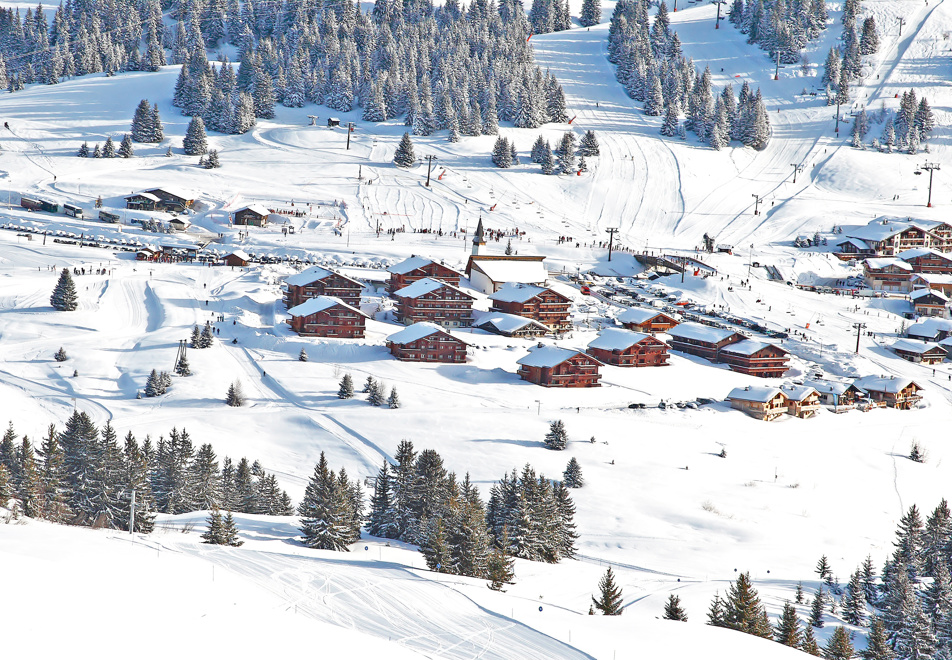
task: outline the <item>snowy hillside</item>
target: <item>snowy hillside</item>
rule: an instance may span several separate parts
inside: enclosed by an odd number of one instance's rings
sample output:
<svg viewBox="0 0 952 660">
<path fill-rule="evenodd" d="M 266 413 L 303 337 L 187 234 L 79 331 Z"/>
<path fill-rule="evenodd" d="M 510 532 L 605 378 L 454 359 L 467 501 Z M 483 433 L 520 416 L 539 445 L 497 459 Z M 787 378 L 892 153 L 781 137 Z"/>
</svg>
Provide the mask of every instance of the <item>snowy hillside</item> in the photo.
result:
<svg viewBox="0 0 952 660">
<path fill-rule="evenodd" d="M 716 6 L 688 3 L 670 17 L 684 51 L 701 70 L 709 65 L 717 88 L 746 81 L 763 93 L 774 135 L 762 152 L 734 145 L 716 152 L 689 135 L 687 140 L 660 136 L 661 117 L 647 117 L 616 80 L 607 56 L 607 24 L 531 36 L 536 62 L 564 86 L 571 124 L 547 124 L 537 130 L 501 125 L 523 163 L 505 170 L 492 166 L 493 135 L 447 141 L 446 130 L 413 139 L 417 157 L 437 156 L 428 187 L 426 160 L 400 170 L 391 161 L 405 128 L 401 117 L 375 124 L 323 106 L 277 107 L 275 119 L 262 119 L 245 135 L 208 134 L 209 146 L 220 151 L 221 169 L 203 169 L 180 148 L 189 120 L 171 105 L 178 66 L 153 73 L 94 74 L 0 96 L 0 423 L 38 442 L 75 411 L 152 441 L 184 426 L 197 444 L 211 443 L 219 457 L 259 459 L 297 504 L 321 452 L 360 483 L 373 478 L 403 440 L 435 450 L 459 477 L 467 473 L 485 500 L 495 480 L 526 464 L 558 480 L 571 456 L 580 461 L 587 485 L 574 492 L 579 556 L 553 565 L 517 560 L 515 582 L 503 594 L 486 589 L 484 581 L 428 571 L 417 548 L 367 536 L 343 553 L 305 549 L 296 518 L 237 514 L 242 548 L 212 548 L 199 542 L 208 512 L 159 517 L 152 535 L 53 525 L 39 520 L 0 524 L 0 620 L 17 633 L 6 647 L 26 655 L 41 644 L 44 657 L 135 645 L 142 657 L 223 652 L 241 658 L 262 653 L 299 653 L 313 639 L 323 651 L 365 658 L 792 658 L 797 651 L 705 624 L 708 605 L 748 570 L 774 624 L 800 581 L 809 596 L 821 584 L 813 568 L 825 553 L 841 583 L 870 554 L 877 568 L 891 555 L 896 524 L 912 503 L 925 513 L 947 496 L 952 464 L 944 430 L 952 414 L 952 362 L 931 367 L 900 360 L 888 347 L 908 323 L 906 301 L 838 296 L 786 284 L 824 285 L 863 274 L 833 255 L 832 227 L 864 225 L 881 216 L 944 220 L 950 201 L 946 176 L 934 172 L 933 208 L 925 208 L 928 179 L 913 172 L 949 154 L 951 4 L 864 0 L 881 29 L 881 48 L 852 92 L 856 103 L 896 110 L 903 91 L 913 88 L 934 107 L 937 124 L 927 152 L 915 156 L 850 147 L 849 122 L 835 135 L 835 108 L 826 105 L 819 65 L 839 37 L 841 7 L 830 2 L 830 26 L 804 51 L 812 65 L 781 68 L 725 20 L 713 31 Z M 785 379 L 757 379 L 679 352 L 666 367 L 602 370 L 601 388 L 541 389 L 516 375 L 517 363 L 536 342 L 468 329 L 453 332 L 471 346 L 466 364 L 418 364 L 393 360 L 385 339 L 400 329 L 386 294 L 386 267 L 415 254 L 464 268 L 475 228 L 520 231 L 510 240 L 516 253 L 545 255 L 553 288 L 572 299 L 573 332 L 543 343 L 583 350 L 624 305 L 584 294 L 569 275 L 597 273 L 600 286 L 623 278 L 626 292 L 732 314 L 774 331 L 792 356 Z M 813 420 L 789 417 L 768 425 L 731 408 L 724 399 L 734 387 L 886 374 L 909 378 L 924 387 L 922 407 L 834 413 L 824 407 Z M 297 336 L 286 322 L 282 280 L 301 268 L 286 256 L 339 269 L 367 283 L 361 307 L 371 317 L 362 341 Z M 602 155 L 589 159 L 587 173 L 545 177 L 528 152 L 539 134 L 554 144 L 565 131 L 596 131 Z M 124 209 L 125 195 L 160 186 L 195 191 L 191 229 L 173 235 L 145 231 L 131 220 L 172 218 L 168 214 Z M 134 159 L 77 158 L 76 149 L 112 138 L 118 142 L 141 98 L 158 105 L 165 126 L 165 141 L 137 145 Z M 693 256 L 704 234 L 735 247 L 699 257 L 718 272 L 658 278 L 659 296 L 631 284 L 641 269 L 631 251 Z M 135 261 L 133 252 L 114 248 L 208 243 L 221 256 L 238 249 L 275 262 L 241 267 Z M 179 342 L 212 320 L 219 332 L 211 349 L 188 351 L 193 373 L 156 398 L 137 398 L 152 370 L 173 370 Z M 337 398 L 338 382 L 349 373 L 359 386 L 370 375 L 400 393 L 401 409 L 369 406 L 361 394 L 349 401 Z M 624 617 L 586 616 L 599 579 L 612 565 L 624 595 Z M 55 312 L 48 302 L 61 268 L 84 269 L 75 277 L 79 307 L 73 312 Z M 266 228 L 232 227 L 229 213 L 253 202 L 286 214 Z M 83 207 L 86 219 L 29 211 L 18 206 L 22 195 Z M 571 442 L 565 452 L 544 448 L 543 438 L 553 420 L 563 420 Z M 679 594 L 690 621 L 659 621 L 669 593 Z M 235 409 L 224 404 L 228 384 L 241 380 L 248 405 Z M 831 244 L 806 250 L 791 246 L 797 236 L 820 232 Z M 622 249 L 607 261 L 607 229 L 618 228 Z M 356 122 L 348 150 L 346 129 L 326 126 L 327 117 Z M 99 223 L 96 201 L 122 218 L 119 224 Z M 908 459 L 917 440 L 929 453 L 923 464 Z M 490 241 L 483 253 L 503 254 L 509 238 Z M 822 645 L 843 613 L 815 632 Z M 776 266 L 785 276 L 777 282 L 763 266 Z M 488 310 L 487 296 L 462 284 Z M 865 633 L 856 625 L 854 645 L 863 648 Z"/>
</svg>

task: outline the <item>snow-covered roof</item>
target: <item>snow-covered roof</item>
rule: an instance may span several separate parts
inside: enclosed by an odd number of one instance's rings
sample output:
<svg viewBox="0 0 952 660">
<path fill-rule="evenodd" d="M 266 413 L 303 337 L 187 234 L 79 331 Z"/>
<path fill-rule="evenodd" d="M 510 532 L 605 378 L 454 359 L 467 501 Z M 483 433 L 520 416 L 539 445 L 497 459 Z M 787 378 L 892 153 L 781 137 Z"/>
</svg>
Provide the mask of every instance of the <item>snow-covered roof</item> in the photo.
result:
<svg viewBox="0 0 952 660">
<path fill-rule="evenodd" d="M 487 325 L 491 325 L 499 332 L 506 334 L 516 332 L 527 326 L 534 326 L 549 333 L 552 330 L 538 321 L 517 315 L 498 312 L 489 312 L 473 311 L 474 322 L 473 326 L 481 328 Z"/>
<path fill-rule="evenodd" d="M 817 393 L 817 390 L 813 387 L 805 384 L 801 385 L 788 384 L 781 386 L 781 389 L 787 398 L 793 401 L 802 401 L 812 394 Z"/>
<path fill-rule="evenodd" d="M 174 187 L 161 186 L 149 190 L 163 192 L 171 196 L 186 200 L 190 200 L 194 199 L 194 193 L 180 188 Z"/>
<path fill-rule="evenodd" d="M 468 297 L 473 298 L 471 295 L 452 285 L 441 280 L 427 277 L 419 280 L 393 293 L 395 297 L 417 298 L 437 290 L 443 287 L 447 287 L 455 291 L 462 293 Z"/>
<path fill-rule="evenodd" d="M 948 337 L 938 342 L 938 344 L 947 350 L 947 351 L 952 352 L 952 337 Z"/>
<path fill-rule="evenodd" d="M 533 367 L 554 367 L 571 358 L 580 353 L 580 351 L 554 346 L 547 345 L 531 349 L 529 354 L 517 360 L 517 364 Z M 588 356 L 593 360 L 597 360 Z"/>
<path fill-rule="evenodd" d="M 928 273 L 914 273 L 911 279 L 913 283 L 922 282 L 929 284 L 946 285 L 952 285 L 952 274 Z"/>
<path fill-rule="evenodd" d="M 922 221 L 902 221 L 877 219 L 862 227 L 849 231 L 846 235 L 851 238 L 856 238 L 867 241 L 882 241 L 913 227 L 926 230 L 931 229 L 935 224 Z"/>
<path fill-rule="evenodd" d="M 323 279 L 332 274 L 332 271 L 323 268 L 319 266 L 312 266 L 302 272 L 289 276 L 285 281 L 287 285 L 304 286 L 313 282 Z"/>
<path fill-rule="evenodd" d="M 236 250 L 231 252 L 227 256 L 233 256 L 246 261 L 250 259 L 249 255 L 247 255 L 244 251 L 240 250 Z"/>
<path fill-rule="evenodd" d="M 426 266 L 436 262 L 432 259 L 414 255 L 388 268 L 388 272 L 395 274 L 405 274 Z"/>
<path fill-rule="evenodd" d="M 909 378 L 890 376 L 892 377 L 876 376 L 867 376 L 855 380 L 853 384 L 858 388 L 867 392 L 879 392 L 895 394 L 911 384 L 915 384 L 917 388 L 922 389 L 919 385 Z"/>
<path fill-rule="evenodd" d="M 309 299 L 297 306 L 290 308 L 287 313 L 293 317 L 301 317 L 310 315 L 330 308 L 334 306 L 339 305 L 365 316 L 367 315 L 358 309 L 345 303 L 337 297 L 327 296 L 319 296 Z"/>
<path fill-rule="evenodd" d="M 705 342 L 716 343 L 721 341 L 737 333 L 731 329 L 725 329 L 717 328 L 694 322 L 683 323 L 668 331 L 669 335 L 674 338 L 682 338 Z"/>
<path fill-rule="evenodd" d="M 145 192 L 140 192 L 129 196 L 124 197 L 128 200 L 135 197 L 139 197 L 147 199 L 151 201 L 156 202 L 160 201 L 160 198 L 155 195 L 151 193 Z"/>
<path fill-rule="evenodd" d="M 233 211 L 236 213 L 246 210 L 252 211 L 254 213 L 258 215 L 266 217 L 270 215 L 270 211 L 262 206 L 258 204 L 252 204 L 250 205 L 243 206 Z"/>
<path fill-rule="evenodd" d="M 853 384 L 836 381 L 820 380 L 805 380 L 804 384 L 820 393 L 840 396 L 850 389 Z"/>
<path fill-rule="evenodd" d="M 490 299 L 502 302 L 526 302 L 538 295 L 546 290 L 544 287 L 540 287 L 529 284 L 510 282 L 504 285 L 496 292 L 488 296 Z"/>
<path fill-rule="evenodd" d="M 936 256 L 947 261 L 952 261 L 948 255 L 933 249 L 927 248 L 912 248 L 899 253 L 896 256 L 901 259 L 906 260 L 926 256 Z"/>
<path fill-rule="evenodd" d="M 620 323 L 642 324 L 660 315 L 664 315 L 676 321 L 680 319 L 677 315 L 659 311 L 656 309 L 642 308 L 628 308 L 616 317 Z"/>
<path fill-rule="evenodd" d="M 749 386 L 742 388 L 734 388 L 727 397 L 727 400 L 737 400 L 764 403 L 768 402 L 781 393 L 780 388 L 768 386 Z"/>
<path fill-rule="evenodd" d="M 652 338 L 651 336 L 643 333 L 635 332 L 618 328 L 608 328 L 603 330 L 599 333 L 598 337 L 589 343 L 587 347 L 605 350 L 624 350 L 646 339 Z"/>
<path fill-rule="evenodd" d="M 913 270 L 911 265 L 900 259 L 896 258 L 869 258 L 864 260 L 864 262 L 869 269 L 881 270 L 890 266 L 893 266 L 902 270 L 911 272 Z"/>
<path fill-rule="evenodd" d="M 847 238 L 846 240 L 838 242 L 836 245 L 837 247 L 845 245 L 850 245 L 855 247 L 860 250 L 867 250 L 871 249 L 869 245 L 864 241 L 860 239 L 856 238 Z"/>
<path fill-rule="evenodd" d="M 906 332 L 911 337 L 918 337 L 935 338 L 941 332 L 952 332 L 952 320 L 933 318 L 927 318 L 910 326 Z"/>
<path fill-rule="evenodd" d="M 417 322 L 387 337 L 387 341 L 397 344 L 406 344 L 439 332 L 451 334 L 440 326 L 429 322 Z"/>
<path fill-rule="evenodd" d="M 534 260 L 482 259 L 474 258 L 473 266 L 483 272 L 491 280 L 498 283 L 507 282 L 514 282 L 531 284 L 544 282 L 548 277 L 548 273 L 541 260 Z"/>
<path fill-rule="evenodd" d="M 908 294 L 910 299 L 915 302 L 922 298 L 927 297 L 931 295 L 936 297 L 944 302 L 949 302 L 949 298 L 943 293 L 941 291 L 929 289 L 917 289 Z"/>
<path fill-rule="evenodd" d="M 729 345 L 721 349 L 721 352 L 730 353 L 740 355 L 752 355 L 763 349 L 771 346 L 785 354 L 788 352 L 774 344 L 747 339 Z"/>
<path fill-rule="evenodd" d="M 935 343 L 930 343 L 914 339 L 903 338 L 898 340 L 889 347 L 895 351 L 901 351 L 914 354 L 922 354 L 933 351 L 937 348 L 944 351 L 945 347 Z"/>
</svg>

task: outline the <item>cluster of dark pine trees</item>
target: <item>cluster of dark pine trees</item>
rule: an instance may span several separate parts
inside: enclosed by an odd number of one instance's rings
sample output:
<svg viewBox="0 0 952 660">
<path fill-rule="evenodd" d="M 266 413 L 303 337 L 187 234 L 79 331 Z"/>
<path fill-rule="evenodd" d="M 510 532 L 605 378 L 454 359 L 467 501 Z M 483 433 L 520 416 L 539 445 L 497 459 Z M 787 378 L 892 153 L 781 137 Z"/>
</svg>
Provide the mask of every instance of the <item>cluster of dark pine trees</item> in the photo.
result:
<svg viewBox="0 0 952 660">
<path fill-rule="evenodd" d="M 820 82 L 826 85 L 827 105 L 838 104 L 842 105 L 850 103 L 850 84 L 862 76 L 862 57 L 876 52 L 879 47 L 879 37 L 875 22 L 872 16 L 866 18 L 863 24 L 862 35 L 858 38 L 856 32 L 856 23 L 860 9 L 860 0 L 848 0 L 844 3 L 842 19 L 843 27 L 841 41 L 842 46 L 831 48 L 824 64 L 824 72 Z"/>
<path fill-rule="evenodd" d="M 119 148 L 117 149 L 111 136 L 107 138 L 102 148 L 97 142 L 91 152 L 87 142 L 83 142 L 77 152 L 77 156 L 83 158 L 112 158 L 116 157 L 129 158 L 134 157 L 134 150 L 131 135 L 127 133 L 123 135 Z"/>
<path fill-rule="evenodd" d="M 802 50 L 808 42 L 817 39 L 828 23 L 828 14 L 825 0 L 747 0 L 733 0 L 728 15 L 730 21 L 743 33 L 748 35 L 748 43 L 755 44 L 769 53 L 771 60 L 777 61 L 778 57 L 781 64 L 795 64 L 800 62 Z"/>
<path fill-rule="evenodd" d="M 0 85 L 13 92 L 30 83 L 56 84 L 62 78 L 101 72 L 111 74 L 121 71 L 157 71 L 165 62 L 162 46 L 163 33 L 162 10 L 159 0 L 111 0 L 108 4 L 88 0 L 69 0 L 59 5 L 50 24 L 40 4 L 35 10 L 28 9 L 21 18 L 19 9 L 0 8 Z"/>
<path fill-rule="evenodd" d="M 202 118 L 204 139 L 204 128 L 222 133 L 235 134 L 247 133 L 255 124 L 257 117 L 273 118 L 274 100 L 269 81 L 257 81 L 257 92 L 253 95 L 248 90 L 239 88 L 239 78 L 230 62 L 226 60 L 217 68 L 209 63 L 199 34 L 190 56 L 183 64 L 175 85 L 172 105 L 180 108 L 183 115 Z"/>
<path fill-rule="evenodd" d="M 653 21 L 649 20 L 647 0 L 620 0 L 616 5 L 611 21 L 608 40 L 608 60 L 617 65 L 616 76 L 630 97 L 644 104 L 644 113 L 650 116 L 664 116 L 661 135 L 686 137 L 686 130 L 694 131 L 699 139 L 717 149 L 727 147 L 733 139 L 756 149 L 763 149 L 770 139 L 771 131 L 766 109 L 760 91 L 752 92 L 745 81 L 738 98 L 729 84 L 715 97 L 709 67 L 703 73 L 698 72 L 691 59 L 683 57 L 679 37 L 670 28 L 666 5 L 662 0 Z"/>
<path fill-rule="evenodd" d="M 883 124 L 881 136 L 872 140 L 870 144 L 872 148 L 885 152 L 899 151 L 915 155 L 934 129 L 936 122 L 934 114 L 926 98 L 917 99 L 915 91 L 911 89 L 903 92 L 898 111 L 887 114 L 884 108 L 870 116 L 864 108 L 855 116 L 852 129 L 852 146 L 865 149 L 865 139 L 871 128 L 871 119 Z"/>
<path fill-rule="evenodd" d="M 198 324 L 194 324 L 190 337 L 190 347 L 194 349 L 203 349 L 211 347 L 214 343 L 213 328 L 210 321 L 206 321 L 205 325 L 201 329 Z"/>
<path fill-rule="evenodd" d="M 115 431 L 108 421 L 100 430 L 84 412 L 75 411 L 60 432 L 52 425 L 37 449 L 26 436 L 19 443 L 12 422 L 0 441 L 0 503 L 15 498 L 17 507 L 26 515 L 63 523 L 128 530 L 131 491 L 136 490 L 135 532 L 152 532 L 156 512 L 175 514 L 218 507 L 239 512 L 274 515 L 289 515 L 294 512 L 290 499 L 280 488 L 274 475 L 266 473 L 257 461 L 251 463 L 244 458 L 236 465 L 227 457 L 220 466 L 212 445 L 204 444 L 196 451 L 187 432 L 174 429 L 154 446 L 149 436 L 140 444 L 130 431 L 120 445 Z"/>
</svg>

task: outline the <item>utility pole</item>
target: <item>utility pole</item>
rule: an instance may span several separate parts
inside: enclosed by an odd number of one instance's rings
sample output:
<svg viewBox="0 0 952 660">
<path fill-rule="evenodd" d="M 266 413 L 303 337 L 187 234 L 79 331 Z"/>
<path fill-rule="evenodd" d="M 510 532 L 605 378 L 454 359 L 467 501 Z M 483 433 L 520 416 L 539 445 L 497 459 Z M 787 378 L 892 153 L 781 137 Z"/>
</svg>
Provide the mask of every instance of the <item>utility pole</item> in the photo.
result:
<svg viewBox="0 0 952 660">
<path fill-rule="evenodd" d="M 756 194 L 751 194 L 753 195 L 751 196 L 755 198 L 755 205 L 754 216 L 759 215 L 759 205 L 763 200 L 760 196 Z"/>
<path fill-rule="evenodd" d="M 851 327 L 855 328 L 857 333 L 856 338 L 856 344 L 855 353 L 858 354 L 859 350 L 860 338 L 861 334 L 861 330 L 866 328 L 868 326 L 864 323 L 854 323 Z"/>
<path fill-rule="evenodd" d="M 136 491 L 134 488 L 131 492 L 130 512 L 129 525 L 129 533 L 134 534 L 135 509 L 136 503 Z"/>
<path fill-rule="evenodd" d="M 796 181 L 797 173 L 803 171 L 804 167 L 802 164 L 790 164 L 793 169 L 793 182 L 795 185 Z"/>
<path fill-rule="evenodd" d="M 927 162 L 920 167 L 914 174 L 921 174 L 921 170 L 929 171 L 929 186 L 927 207 L 932 207 L 931 200 L 933 177 L 933 171 L 940 170 L 940 165 L 937 163 L 929 163 Z"/>
<path fill-rule="evenodd" d="M 899 29 L 899 35 L 901 38 L 901 34 L 903 25 L 905 25 L 906 21 L 904 17 L 897 17 Z"/>
<path fill-rule="evenodd" d="M 719 29 L 719 22 L 721 18 L 721 4 L 725 4 L 726 0 L 713 0 L 713 3 L 717 5 L 717 16 L 715 25 L 715 29 Z"/>
<path fill-rule="evenodd" d="M 350 140 L 350 134 L 354 131 L 355 127 L 354 122 L 348 122 L 347 127 L 347 142 L 346 149 L 349 150 Z"/>
<path fill-rule="evenodd" d="M 841 102 L 837 101 L 837 107 L 836 122 L 835 133 L 837 137 L 839 136 L 840 114 L 840 103 Z"/>
<path fill-rule="evenodd" d="M 423 157 L 428 161 L 427 179 L 425 184 L 428 188 L 430 185 L 430 178 L 431 174 L 432 162 L 438 158 L 434 155 L 427 155 Z"/>
<path fill-rule="evenodd" d="M 611 261 L 613 245 L 613 236 L 620 230 L 617 228 L 610 228 L 606 230 L 610 235 L 609 246 L 608 261 Z"/>
<path fill-rule="evenodd" d="M 777 50 L 776 64 L 774 80 L 776 81 L 779 80 L 780 57 L 780 49 Z"/>
</svg>

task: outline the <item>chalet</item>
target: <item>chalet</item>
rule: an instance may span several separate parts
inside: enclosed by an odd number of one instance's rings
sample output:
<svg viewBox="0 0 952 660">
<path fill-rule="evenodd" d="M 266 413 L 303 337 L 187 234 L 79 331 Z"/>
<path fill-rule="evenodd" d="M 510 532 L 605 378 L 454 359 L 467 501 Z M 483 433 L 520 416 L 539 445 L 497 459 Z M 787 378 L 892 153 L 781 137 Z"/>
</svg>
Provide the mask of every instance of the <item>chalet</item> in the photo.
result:
<svg viewBox="0 0 952 660">
<path fill-rule="evenodd" d="M 157 210 L 157 204 L 161 201 L 159 197 L 150 193 L 143 192 L 131 195 L 124 198 L 126 203 L 126 209 L 153 211 Z"/>
<path fill-rule="evenodd" d="M 788 367 L 788 352 L 773 344 L 747 339 L 733 343 L 720 349 L 719 361 L 727 363 L 733 371 L 763 378 L 772 378 L 782 377 Z"/>
<path fill-rule="evenodd" d="M 925 341 L 941 341 L 952 336 L 952 320 L 936 318 L 926 318 L 910 326 L 906 331 L 906 336 L 910 338 Z"/>
<path fill-rule="evenodd" d="M 289 309 L 288 314 L 292 317 L 287 321 L 295 332 L 303 336 L 313 336 L 343 338 L 364 338 L 366 315 L 357 308 L 343 302 L 338 298 L 326 296 L 317 296 Z"/>
<path fill-rule="evenodd" d="M 679 324 L 667 332 L 671 338 L 670 345 L 672 349 L 707 359 L 713 362 L 721 361 L 720 353 L 723 348 L 731 344 L 746 340 L 745 336 L 733 330 L 716 328 L 698 323 L 691 322 Z"/>
<path fill-rule="evenodd" d="M 952 275 L 948 274 L 922 273 L 914 273 L 910 279 L 910 285 L 913 290 L 920 289 L 931 289 L 943 293 L 944 295 L 952 297 Z"/>
<path fill-rule="evenodd" d="M 662 341 L 650 335 L 616 328 L 609 328 L 600 332 L 598 337 L 588 344 L 588 354 L 606 364 L 625 367 L 666 366 L 669 358 L 668 345 Z"/>
<path fill-rule="evenodd" d="M 259 205 L 249 205 L 237 209 L 233 214 L 233 224 L 237 226 L 250 226 L 263 227 L 267 225 L 270 212 L 265 208 Z"/>
<path fill-rule="evenodd" d="M 250 258 L 243 250 L 236 250 L 225 256 L 224 261 L 225 265 L 232 266 L 244 267 L 249 266 Z"/>
<path fill-rule="evenodd" d="M 392 355 L 403 361 L 454 363 L 466 362 L 467 344 L 449 333 L 441 327 L 432 323 L 422 322 L 411 325 L 387 338 L 387 345 Z"/>
<path fill-rule="evenodd" d="M 916 316 L 947 318 L 948 314 L 949 298 L 940 291 L 935 291 L 931 289 L 919 289 L 909 293 L 908 296 L 914 308 Z"/>
<path fill-rule="evenodd" d="M 901 252 L 895 256 L 910 265 L 914 273 L 952 274 L 952 255 L 941 252 L 931 248 L 916 248 Z"/>
<path fill-rule="evenodd" d="M 472 310 L 473 296 L 450 284 L 432 278 L 424 278 L 393 293 L 397 301 L 396 316 L 398 321 L 406 325 L 427 321 L 446 327 L 469 327 L 472 323 Z"/>
<path fill-rule="evenodd" d="M 911 288 L 910 279 L 913 271 L 912 266 L 898 258 L 869 258 L 863 261 L 864 276 L 871 289 L 890 291 L 907 291 Z"/>
<path fill-rule="evenodd" d="M 761 386 L 749 386 L 742 388 L 734 388 L 726 399 L 731 402 L 731 407 L 742 411 L 755 418 L 766 421 L 771 421 L 779 418 L 787 412 L 787 397 L 780 388 Z"/>
<path fill-rule="evenodd" d="M 415 255 L 389 268 L 390 278 L 388 288 L 388 292 L 392 293 L 400 289 L 404 288 L 417 281 L 428 277 L 441 280 L 454 286 L 460 286 L 461 273 L 441 263 Z"/>
<path fill-rule="evenodd" d="M 899 409 L 910 409 L 920 401 L 922 396 L 918 393 L 923 389 L 917 383 L 907 378 L 867 376 L 854 381 L 854 386 L 866 395 L 869 400 L 879 402 L 888 407 Z"/>
<path fill-rule="evenodd" d="M 192 207 L 195 200 L 193 196 L 186 192 L 181 190 L 170 188 L 157 188 L 144 191 L 148 194 L 158 198 L 158 201 L 155 203 L 154 210 L 161 210 L 179 212 Z"/>
<path fill-rule="evenodd" d="M 893 257 L 904 251 L 916 248 L 933 248 L 942 245 L 942 239 L 929 230 L 935 223 L 921 221 L 880 219 L 847 233 L 846 238 L 857 239 L 865 244 L 877 255 L 883 257 Z"/>
<path fill-rule="evenodd" d="M 175 231 L 185 231 L 191 226 L 191 222 L 188 219 L 180 217 L 175 217 L 170 219 L 168 224 L 170 228 Z"/>
<path fill-rule="evenodd" d="M 545 287 L 548 277 L 548 273 L 543 263 L 545 256 L 518 255 L 514 256 L 472 255 L 469 259 L 465 272 L 474 288 L 487 294 L 491 294 L 497 291 L 506 283 L 517 283 L 533 285 L 539 287 Z"/>
<path fill-rule="evenodd" d="M 491 312 L 473 311 L 474 318 L 473 327 L 497 334 L 509 337 L 536 337 L 551 333 L 551 329 L 537 321 L 519 316 L 497 312 Z"/>
<path fill-rule="evenodd" d="M 307 299 L 319 296 L 330 296 L 340 298 L 344 303 L 359 308 L 363 285 L 359 282 L 341 274 L 318 266 L 313 266 L 301 272 L 288 277 L 285 281 L 287 288 L 285 295 L 285 301 L 289 308 L 303 303 Z"/>
<path fill-rule="evenodd" d="M 805 385 L 785 385 L 780 387 L 787 400 L 787 413 L 791 415 L 805 419 L 815 416 L 820 408 L 820 398 L 819 394 L 813 387 Z"/>
<path fill-rule="evenodd" d="M 680 323 L 680 319 L 674 315 L 668 314 L 655 309 L 643 308 L 628 308 L 616 318 L 626 329 L 650 334 L 665 333 Z"/>
<path fill-rule="evenodd" d="M 136 253 L 136 261 L 155 261 L 160 253 L 160 251 L 149 247 L 143 247 L 138 249 Z"/>
<path fill-rule="evenodd" d="M 834 406 L 834 410 L 852 408 L 858 399 L 865 395 L 852 383 L 816 379 L 804 381 L 804 385 L 811 387 L 817 392 L 819 400 L 822 404 Z"/>
<path fill-rule="evenodd" d="M 517 372 L 522 379 L 546 387 L 565 387 L 569 388 L 598 387 L 601 376 L 599 369 L 601 362 L 585 353 L 565 348 L 541 345 L 530 350 L 530 353 L 516 361 L 520 366 Z"/>
<path fill-rule="evenodd" d="M 491 311 L 507 313 L 533 319 L 558 332 L 571 329 L 572 325 L 569 319 L 570 298 L 549 288 L 540 287 L 529 284 L 508 283 L 488 297 L 491 301 Z"/>
<path fill-rule="evenodd" d="M 942 345 L 935 343 L 922 342 L 917 340 L 904 338 L 898 340 L 889 347 L 898 356 L 910 362 L 920 363 L 932 365 L 940 363 L 944 361 L 948 354 L 946 350 Z"/>
<path fill-rule="evenodd" d="M 875 251 L 864 241 L 854 238 L 849 238 L 836 244 L 838 251 L 836 254 L 842 259 L 847 259 L 869 257 L 875 256 Z"/>
</svg>

